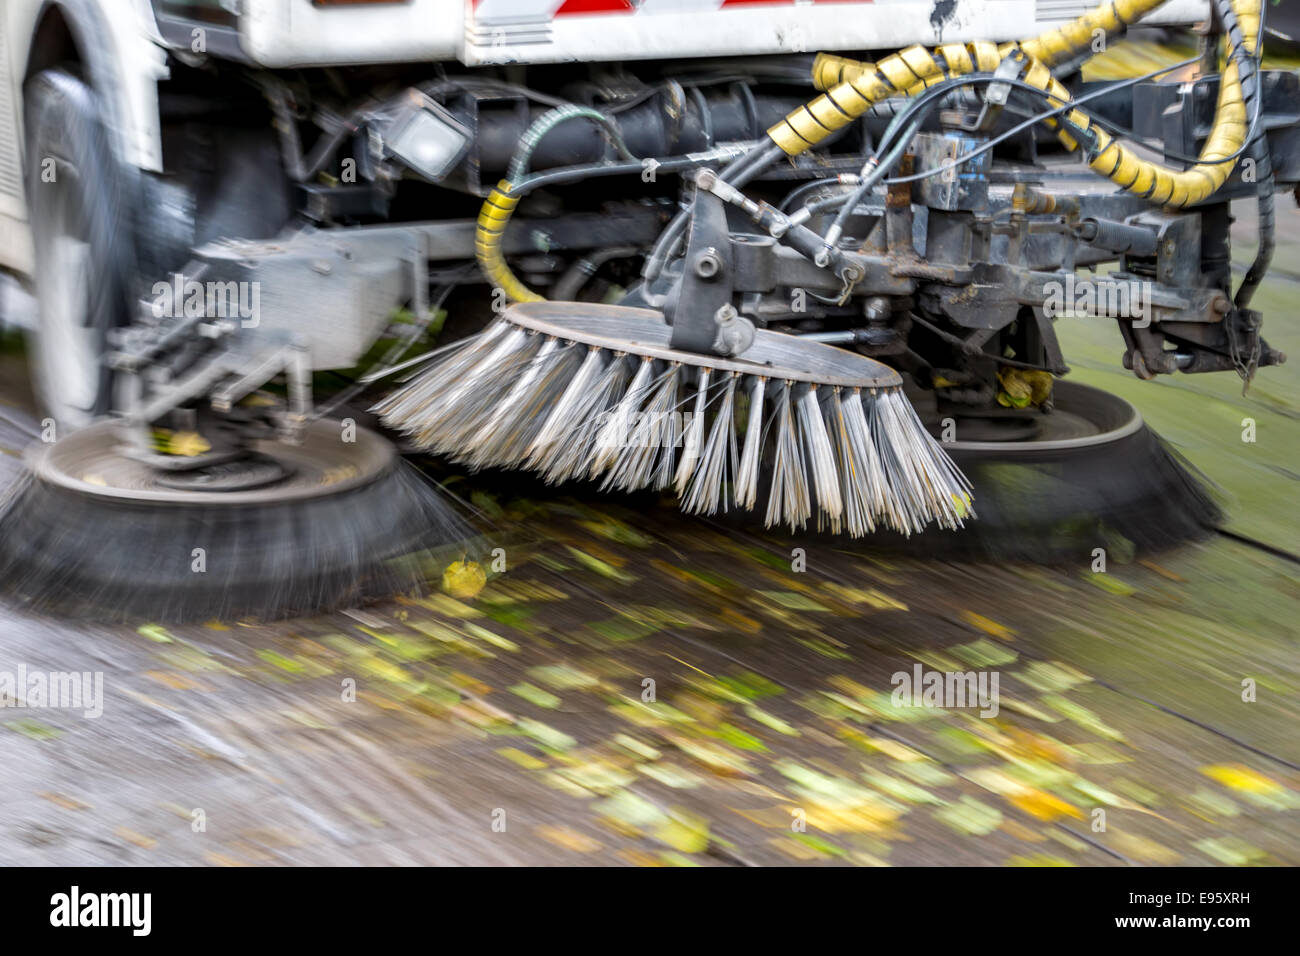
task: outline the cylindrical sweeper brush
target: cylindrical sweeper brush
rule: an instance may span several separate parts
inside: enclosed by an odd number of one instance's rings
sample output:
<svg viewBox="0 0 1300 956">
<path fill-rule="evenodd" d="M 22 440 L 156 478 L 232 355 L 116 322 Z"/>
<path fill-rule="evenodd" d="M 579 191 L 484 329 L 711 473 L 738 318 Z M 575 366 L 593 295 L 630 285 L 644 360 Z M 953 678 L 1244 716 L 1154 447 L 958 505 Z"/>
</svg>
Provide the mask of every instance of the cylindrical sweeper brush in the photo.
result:
<svg viewBox="0 0 1300 956">
<path fill-rule="evenodd" d="M 530 468 L 552 482 L 592 478 L 611 490 L 672 489 L 691 514 L 762 508 L 766 525 L 802 529 L 815 518 L 817 527 L 859 536 L 884 526 L 909 535 L 932 523 L 954 529 L 972 514 L 969 484 L 920 422 L 903 393 L 897 372 L 863 356 L 779 333 L 758 331 L 753 345 L 739 356 L 721 358 L 670 347 L 671 327 L 653 310 L 580 303 L 529 302 L 510 307 L 480 334 L 442 353 L 434 364 L 376 408 L 385 424 L 407 434 L 414 443 L 472 467 Z"/>
</svg>

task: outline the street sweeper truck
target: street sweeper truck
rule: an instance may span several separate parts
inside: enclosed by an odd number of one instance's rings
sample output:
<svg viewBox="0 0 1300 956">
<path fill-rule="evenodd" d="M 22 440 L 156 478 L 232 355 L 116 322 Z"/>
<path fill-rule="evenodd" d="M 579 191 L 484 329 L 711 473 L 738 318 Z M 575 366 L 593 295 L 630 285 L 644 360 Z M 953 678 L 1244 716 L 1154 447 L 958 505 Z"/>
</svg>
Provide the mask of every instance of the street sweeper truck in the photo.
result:
<svg viewBox="0 0 1300 956">
<path fill-rule="evenodd" d="M 1055 329 L 1062 320 L 1113 323 L 1121 363 L 1139 378 L 1224 371 L 1250 379 L 1285 356 L 1268 345 L 1252 300 L 1272 256 L 1276 196 L 1300 182 L 1300 80 L 1261 65 L 1272 0 L 5 0 L 0 19 L 0 264 L 35 290 L 29 365 L 48 428 L 0 519 L 0 578 L 22 602 L 178 615 L 303 612 L 414 584 L 429 568 L 412 554 L 462 532 L 450 511 L 394 450 L 396 440 L 473 469 L 520 469 L 613 491 L 663 490 L 693 514 L 752 513 L 771 528 L 851 536 L 946 533 L 963 542 L 985 524 L 1028 529 L 1025 513 L 1053 501 L 1117 516 L 1129 538 L 1163 541 L 1203 525 L 1210 506 L 1126 401 L 1071 382 Z M 1084 67 L 1138 29 L 1191 29 L 1195 46 L 1144 75 L 1090 82 Z M 984 481 L 982 460 L 1039 463 L 1070 491 L 1049 496 Z M 1231 201 L 1257 206 L 1259 251 L 1240 280 L 1231 273 Z M 353 384 L 328 398 L 321 389 L 343 375 Z"/>
</svg>

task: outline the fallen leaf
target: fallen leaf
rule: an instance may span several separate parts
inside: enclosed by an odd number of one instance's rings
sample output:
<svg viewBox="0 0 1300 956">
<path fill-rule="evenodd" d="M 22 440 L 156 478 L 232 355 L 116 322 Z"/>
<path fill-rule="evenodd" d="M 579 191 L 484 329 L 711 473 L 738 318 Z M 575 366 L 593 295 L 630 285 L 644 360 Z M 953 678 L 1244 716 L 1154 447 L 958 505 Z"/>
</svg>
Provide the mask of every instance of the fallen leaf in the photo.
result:
<svg viewBox="0 0 1300 956">
<path fill-rule="evenodd" d="M 118 837 L 144 849 L 151 850 L 157 845 L 157 840 L 139 833 L 124 826 L 119 826 L 114 832 Z"/>
<path fill-rule="evenodd" d="M 537 828 L 538 835 L 549 842 L 568 850 L 580 853 L 594 853 L 602 848 L 603 844 L 579 832 L 564 826 L 544 825 Z"/>
<path fill-rule="evenodd" d="M 510 692 L 540 707 L 547 709 L 555 709 L 561 704 L 561 698 L 534 685 L 525 682 L 512 686 Z"/>
<path fill-rule="evenodd" d="M 1003 816 L 999 810 L 964 794 L 957 802 L 935 812 L 934 817 L 957 831 L 969 835 L 982 836 L 991 833 L 999 827 L 1003 821 Z"/>
<path fill-rule="evenodd" d="M 37 795 L 65 809 L 77 811 L 89 809 L 89 805 L 75 798 L 52 792 L 46 791 Z"/>
<path fill-rule="evenodd" d="M 1222 764 L 1203 767 L 1201 772 L 1234 790 L 1258 794 L 1278 792 L 1282 789 L 1281 785 L 1269 778 L 1243 765 L 1237 764 Z"/>
<path fill-rule="evenodd" d="M 997 639 L 1007 641 L 1014 640 L 1014 631 L 1009 628 L 973 611 L 963 610 L 961 615 L 967 624 Z"/>
<path fill-rule="evenodd" d="M 534 770 L 543 769 L 547 766 L 545 762 L 517 748 L 504 748 L 497 751 L 497 753 L 526 770 Z"/>
<path fill-rule="evenodd" d="M 486 574 L 477 562 L 465 560 L 452 562 L 443 572 L 441 583 L 442 589 L 454 598 L 463 599 L 473 598 L 481 592 L 486 583 Z"/>
<path fill-rule="evenodd" d="M 1040 820 L 1051 821 L 1066 816 L 1082 819 L 1085 815 L 1074 806 L 1045 791 L 1030 788 L 1027 792 L 1010 795 L 1007 798 L 1011 803 Z"/>
<path fill-rule="evenodd" d="M 708 821 L 703 818 L 679 809 L 673 809 L 667 822 L 658 827 L 654 832 L 656 838 L 683 853 L 699 853 L 707 849 L 710 841 Z"/>
</svg>

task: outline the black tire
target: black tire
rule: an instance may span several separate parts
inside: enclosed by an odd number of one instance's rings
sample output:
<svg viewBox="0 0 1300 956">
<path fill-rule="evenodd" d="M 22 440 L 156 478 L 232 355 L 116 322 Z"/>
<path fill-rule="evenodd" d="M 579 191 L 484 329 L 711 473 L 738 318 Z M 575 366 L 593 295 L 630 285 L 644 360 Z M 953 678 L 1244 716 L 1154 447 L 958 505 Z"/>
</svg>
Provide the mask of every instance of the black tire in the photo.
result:
<svg viewBox="0 0 1300 956">
<path fill-rule="evenodd" d="M 108 330 L 127 322 L 134 269 L 134 212 L 130 184 L 133 180 L 114 152 L 95 93 L 83 81 L 61 69 L 49 69 L 31 78 L 25 88 L 27 198 L 35 253 L 35 277 L 40 316 L 29 345 L 33 383 L 39 403 L 60 430 L 75 430 L 110 410 L 112 402 L 112 375 L 102 362 Z"/>
</svg>

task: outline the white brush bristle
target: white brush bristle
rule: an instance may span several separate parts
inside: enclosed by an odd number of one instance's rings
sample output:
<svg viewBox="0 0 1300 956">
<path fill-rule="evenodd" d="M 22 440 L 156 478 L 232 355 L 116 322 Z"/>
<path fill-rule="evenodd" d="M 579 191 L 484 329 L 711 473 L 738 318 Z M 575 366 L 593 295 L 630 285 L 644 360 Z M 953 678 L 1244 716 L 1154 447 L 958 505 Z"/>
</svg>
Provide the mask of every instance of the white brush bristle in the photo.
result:
<svg viewBox="0 0 1300 956">
<path fill-rule="evenodd" d="M 919 420 L 900 388 L 864 389 L 814 385 L 711 369 L 706 355 L 693 367 L 640 355 L 630 346 L 618 352 L 527 331 L 500 319 L 478 336 L 440 354 L 430 367 L 376 407 L 385 424 L 407 434 L 414 443 L 474 467 L 522 467 L 537 471 L 553 482 L 582 477 L 598 479 L 607 490 L 674 489 L 685 511 L 704 514 L 757 508 L 766 485 L 765 524 L 801 531 L 816 514 L 818 525 L 858 537 L 884 526 L 911 535 L 932 522 L 954 529 L 973 516 L 969 483 Z"/>
</svg>

